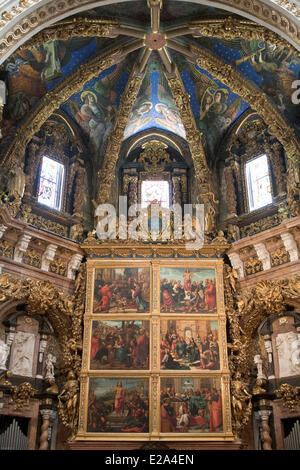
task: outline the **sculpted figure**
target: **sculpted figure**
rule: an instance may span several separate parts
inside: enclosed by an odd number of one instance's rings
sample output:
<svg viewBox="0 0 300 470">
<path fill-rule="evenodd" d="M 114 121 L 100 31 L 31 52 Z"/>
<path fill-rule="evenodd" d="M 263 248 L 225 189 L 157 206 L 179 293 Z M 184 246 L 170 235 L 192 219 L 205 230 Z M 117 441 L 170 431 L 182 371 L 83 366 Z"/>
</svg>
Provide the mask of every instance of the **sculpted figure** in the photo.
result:
<svg viewBox="0 0 300 470">
<path fill-rule="evenodd" d="M 69 371 L 66 382 L 62 391 L 58 396 L 59 404 L 59 411 L 62 421 L 65 425 L 75 431 L 76 422 L 77 418 L 77 406 L 79 386 L 78 382 L 73 371 Z"/>
</svg>

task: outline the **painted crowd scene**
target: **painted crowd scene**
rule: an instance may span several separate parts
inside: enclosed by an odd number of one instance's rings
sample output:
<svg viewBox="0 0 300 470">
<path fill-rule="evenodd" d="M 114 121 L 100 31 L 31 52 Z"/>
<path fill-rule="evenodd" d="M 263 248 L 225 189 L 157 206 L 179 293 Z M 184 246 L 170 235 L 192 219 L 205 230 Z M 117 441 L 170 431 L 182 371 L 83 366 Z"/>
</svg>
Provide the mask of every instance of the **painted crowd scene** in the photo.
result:
<svg viewBox="0 0 300 470">
<path fill-rule="evenodd" d="M 90 357 L 90 369 L 96 370 L 129 369 L 145 370 L 149 368 L 150 345 L 149 328 L 149 321 L 139 321 L 131 320 L 127 321 L 121 320 L 113 321 L 93 321 Z"/>
<path fill-rule="evenodd" d="M 87 427 L 87 432 L 120 433 L 147 433 L 149 430 L 149 389 L 148 380 L 143 378 L 130 378 L 122 377 L 120 378 L 91 378 L 89 388 L 88 412 Z"/>
<path fill-rule="evenodd" d="M 195 321 L 173 320 L 166 320 L 161 322 L 160 364 L 162 369 L 187 370 L 216 370 L 220 368 L 220 362 L 218 338 L 218 321 L 213 321 L 199 320 Z"/>
<path fill-rule="evenodd" d="M 191 378 L 161 378 L 161 433 L 212 433 L 221 432 L 223 428 L 222 411 L 222 399 L 219 378 Z"/>
<path fill-rule="evenodd" d="M 216 295 L 216 290 L 215 269 L 181 268 L 160 268 L 160 276 L 161 304 L 160 309 L 162 313 L 215 313 L 217 308 Z"/>
<path fill-rule="evenodd" d="M 104 268 L 95 270 L 94 297 L 94 305 L 93 312 L 96 313 L 134 313 L 138 312 L 145 313 L 149 313 L 150 299 L 150 273 L 149 268 Z"/>
</svg>

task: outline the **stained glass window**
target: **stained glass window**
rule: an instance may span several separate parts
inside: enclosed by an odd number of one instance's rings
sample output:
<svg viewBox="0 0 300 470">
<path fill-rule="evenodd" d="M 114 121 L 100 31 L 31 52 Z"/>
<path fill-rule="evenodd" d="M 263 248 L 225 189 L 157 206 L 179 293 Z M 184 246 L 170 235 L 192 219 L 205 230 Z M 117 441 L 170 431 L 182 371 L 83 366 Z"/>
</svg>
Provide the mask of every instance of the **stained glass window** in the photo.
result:
<svg viewBox="0 0 300 470">
<path fill-rule="evenodd" d="M 249 206 L 250 211 L 252 211 L 262 207 L 272 202 L 271 186 L 268 163 L 267 155 L 262 155 L 246 163 L 246 178 L 248 194 Z"/>
<path fill-rule="evenodd" d="M 158 204 L 162 207 L 169 208 L 169 182 L 162 180 L 156 181 L 146 180 L 142 182 L 141 191 L 141 204 L 142 208 L 144 208 L 151 204 Z"/>
<path fill-rule="evenodd" d="M 63 184 L 64 174 L 64 166 L 58 162 L 54 160 L 44 156 L 42 161 L 42 165 L 39 183 L 38 202 L 46 205 L 54 209 L 59 210 L 61 209 L 62 195 Z"/>
</svg>

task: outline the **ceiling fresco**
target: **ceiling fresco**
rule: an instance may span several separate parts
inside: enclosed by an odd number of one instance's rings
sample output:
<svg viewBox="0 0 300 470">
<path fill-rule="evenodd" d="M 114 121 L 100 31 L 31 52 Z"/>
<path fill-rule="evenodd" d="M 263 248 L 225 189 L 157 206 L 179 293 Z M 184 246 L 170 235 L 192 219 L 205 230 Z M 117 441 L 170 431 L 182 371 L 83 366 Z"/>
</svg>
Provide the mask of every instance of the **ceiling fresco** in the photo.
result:
<svg viewBox="0 0 300 470">
<path fill-rule="evenodd" d="M 210 50 L 228 63 L 235 66 L 246 78 L 254 83 L 261 88 L 290 122 L 290 123 L 295 126 L 300 136 L 300 120 L 299 105 L 293 104 L 291 96 L 295 90 L 292 86 L 293 81 L 300 79 L 300 60 L 289 47 L 284 48 L 271 45 L 263 41 L 255 39 L 248 41 L 238 38 L 234 40 L 229 40 L 213 38 L 199 38 L 196 43 Z"/>
<path fill-rule="evenodd" d="M 9 74 L 9 98 L 1 124 L 0 139 L 2 152 L 14 137 L 16 129 L 47 93 L 68 77 L 83 63 L 97 55 L 136 40 L 133 36 L 121 36 L 111 38 L 77 37 L 66 40 L 51 39 L 45 43 L 26 49 L 26 44 L 12 55 L 0 68 Z M 300 133 L 299 107 L 291 102 L 292 82 L 300 78 L 300 61 L 291 48 L 280 46 L 276 47 L 259 40 L 246 41 L 242 39 L 226 40 L 209 37 L 194 38 L 190 35 L 178 37 L 179 43 L 188 48 L 192 44 L 209 51 L 235 67 L 251 82 L 258 86 L 276 105 L 278 109 Z M 141 50 L 129 54 L 125 60 L 84 85 L 81 91 L 70 97 L 60 108 L 86 136 L 95 161 L 100 161 L 105 151 L 107 140 L 116 116 L 121 96 L 126 86 L 133 64 L 139 61 Z M 191 107 L 198 127 L 202 132 L 208 157 L 213 160 L 223 138 L 230 127 L 250 106 L 205 70 L 190 63 L 182 53 L 175 52 L 166 46 L 169 56 L 179 69 L 184 86 L 190 97 Z M 185 139 L 185 131 L 164 74 L 159 52 L 153 50 L 148 61 L 144 78 L 124 134 L 124 140 L 137 133 L 151 128 L 171 132 Z M 188 2 L 169 1 L 165 0 L 160 15 L 161 30 L 197 19 L 228 15 L 226 11 Z M 150 30 L 150 11 L 145 0 L 139 0 L 100 7 L 83 13 L 88 17 L 118 19 L 126 24 L 139 25 L 146 31 Z"/>
<path fill-rule="evenodd" d="M 213 78 L 208 72 L 190 63 L 184 59 L 182 55 L 174 54 L 174 59 L 179 69 L 183 83 L 187 92 L 190 96 L 191 107 L 199 130 L 202 131 L 208 154 L 213 160 L 215 155 L 218 144 L 231 124 L 245 111 L 249 109 L 249 105 L 242 100 L 239 96 L 231 92 L 229 88 Z"/>
<path fill-rule="evenodd" d="M 172 132 L 184 138 L 186 137 L 185 131 L 179 113 L 177 109 L 159 60 L 153 54 L 148 63 L 147 69 L 135 103 L 126 128 L 124 134 L 125 139 L 137 133 L 151 128 L 164 129 Z"/>
<path fill-rule="evenodd" d="M 85 84 L 79 93 L 72 95 L 68 101 L 60 107 L 67 113 L 80 127 L 84 133 L 89 139 L 90 146 L 93 151 L 93 155 L 97 158 L 105 153 L 108 137 L 115 120 L 121 96 L 126 86 L 129 77 L 131 65 L 129 60 L 127 60 L 104 71 L 96 78 Z"/>
</svg>

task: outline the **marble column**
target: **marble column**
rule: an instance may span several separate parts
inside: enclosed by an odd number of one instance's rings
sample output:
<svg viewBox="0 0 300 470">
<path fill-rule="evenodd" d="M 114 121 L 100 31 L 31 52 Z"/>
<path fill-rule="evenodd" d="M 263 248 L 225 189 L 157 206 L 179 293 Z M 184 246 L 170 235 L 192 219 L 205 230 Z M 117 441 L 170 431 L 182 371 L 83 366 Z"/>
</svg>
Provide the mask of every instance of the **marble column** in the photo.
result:
<svg viewBox="0 0 300 470">
<path fill-rule="evenodd" d="M 271 410 L 259 410 L 258 414 L 259 414 L 261 422 L 262 430 L 262 432 L 263 450 L 272 450 L 272 438 L 270 434 L 269 420 L 269 416 L 272 414 Z"/>
<path fill-rule="evenodd" d="M 39 450 L 48 450 L 49 448 L 49 441 L 51 441 L 51 431 L 50 424 L 56 417 L 56 413 L 54 410 L 50 409 L 41 409 L 40 412 L 42 416 L 42 421 L 40 437 L 39 442 Z"/>
</svg>

